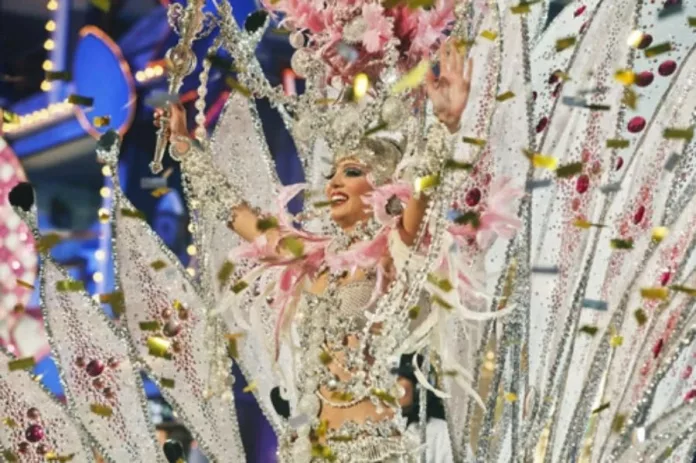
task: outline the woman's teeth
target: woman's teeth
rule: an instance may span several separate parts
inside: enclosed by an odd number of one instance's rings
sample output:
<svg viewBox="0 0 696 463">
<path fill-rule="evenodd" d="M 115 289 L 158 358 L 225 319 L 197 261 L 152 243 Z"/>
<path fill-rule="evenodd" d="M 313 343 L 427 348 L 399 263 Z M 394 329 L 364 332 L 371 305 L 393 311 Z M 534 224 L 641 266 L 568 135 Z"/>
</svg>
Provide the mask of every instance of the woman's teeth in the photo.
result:
<svg viewBox="0 0 696 463">
<path fill-rule="evenodd" d="M 342 204 L 348 200 L 348 196 L 344 194 L 340 193 L 335 193 L 331 195 L 330 201 L 332 205 Z"/>
</svg>

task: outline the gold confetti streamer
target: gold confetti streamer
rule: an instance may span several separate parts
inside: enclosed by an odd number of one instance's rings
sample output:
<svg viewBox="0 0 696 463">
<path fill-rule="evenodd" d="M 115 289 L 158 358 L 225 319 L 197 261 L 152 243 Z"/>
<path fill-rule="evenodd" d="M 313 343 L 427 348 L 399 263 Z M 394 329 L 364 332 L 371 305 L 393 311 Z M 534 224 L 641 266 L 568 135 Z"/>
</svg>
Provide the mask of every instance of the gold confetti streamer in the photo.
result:
<svg viewBox="0 0 696 463">
<path fill-rule="evenodd" d="M 633 249 L 633 241 L 630 239 L 613 239 L 610 241 L 610 245 L 612 249 L 624 250 L 628 250 Z"/>
<path fill-rule="evenodd" d="M 27 289 L 33 290 L 35 289 L 34 285 L 31 284 L 20 279 L 17 279 L 16 282 L 18 285 Z"/>
<path fill-rule="evenodd" d="M 63 241 L 63 238 L 59 235 L 55 233 L 50 233 L 41 237 L 38 242 L 36 246 L 36 251 L 43 254 L 48 252 L 52 249 L 57 245 Z"/>
<path fill-rule="evenodd" d="M 57 462 L 62 463 L 72 461 L 74 458 L 75 454 L 63 455 L 59 455 L 54 452 L 50 452 L 45 455 L 45 459 L 49 462 Z"/>
<path fill-rule="evenodd" d="M 480 220 L 479 213 L 475 211 L 468 211 L 465 213 L 460 215 L 454 219 L 454 222 L 460 225 L 465 225 L 470 224 L 472 227 L 477 228 L 480 226 Z"/>
<path fill-rule="evenodd" d="M 580 332 L 593 336 L 598 332 L 598 328 L 595 326 L 587 325 L 583 325 L 579 330 Z"/>
<path fill-rule="evenodd" d="M 663 226 L 661 226 L 653 228 L 652 233 L 652 239 L 657 242 L 661 242 L 662 240 L 668 236 L 669 232 L 668 228 Z"/>
<path fill-rule="evenodd" d="M 476 138 L 468 137 L 463 137 L 462 140 L 464 143 L 471 144 L 478 146 L 485 146 L 486 144 L 486 140 Z"/>
<path fill-rule="evenodd" d="M 83 281 L 65 280 L 56 282 L 56 287 L 57 291 L 62 292 L 77 292 L 85 290 Z"/>
<path fill-rule="evenodd" d="M 243 392 L 248 393 L 255 391 L 257 388 L 257 382 L 254 380 L 247 385 L 247 386 L 243 388 Z"/>
<path fill-rule="evenodd" d="M 630 141 L 629 140 L 619 139 L 610 139 L 606 141 L 606 147 L 608 148 L 615 149 L 619 149 L 626 148 L 630 145 Z"/>
<path fill-rule="evenodd" d="M 167 263 L 165 261 L 161 260 L 155 260 L 157 261 L 153 261 L 150 265 L 150 267 L 156 271 L 163 270 L 166 266 L 167 268 Z"/>
<path fill-rule="evenodd" d="M 70 72 L 66 71 L 46 71 L 46 80 L 50 82 L 57 81 L 63 81 L 68 82 L 72 80 L 72 76 Z"/>
<path fill-rule="evenodd" d="M 360 73 L 355 76 L 352 89 L 354 101 L 358 101 L 364 97 L 367 93 L 370 87 L 370 81 L 368 76 L 364 73 Z"/>
<path fill-rule="evenodd" d="M 272 229 L 278 228 L 279 224 L 277 218 L 270 216 L 268 217 L 262 218 L 258 220 L 256 226 L 258 231 L 265 232 Z"/>
<path fill-rule="evenodd" d="M 558 178 L 567 178 L 572 177 L 582 172 L 583 166 L 583 162 L 576 162 L 561 166 L 556 170 L 556 174 Z"/>
<path fill-rule="evenodd" d="M 641 295 L 644 299 L 655 300 L 664 300 L 668 298 L 669 292 L 668 288 L 664 287 L 653 287 L 651 288 L 641 288 L 640 291 Z"/>
<path fill-rule="evenodd" d="M 449 280 L 450 279 L 442 278 L 442 279 L 432 273 L 427 276 L 427 280 L 432 284 L 436 286 L 440 289 L 445 292 L 450 292 L 453 288 L 453 286 Z"/>
<path fill-rule="evenodd" d="M 160 323 L 156 321 L 144 321 L 139 323 L 140 329 L 144 331 L 158 331 L 161 327 Z"/>
<path fill-rule="evenodd" d="M 439 185 L 440 181 L 440 177 L 436 174 L 432 174 L 426 176 L 417 178 L 414 182 L 414 188 L 416 193 L 420 193 L 434 188 Z"/>
<path fill-rule="evenodd" d="M 574 35 L 569 37 L 563 38 L 556 41 L 556 51 L 559 52 L 567 49 L 573 46 L 577 43 L 577 39 Z"/>
<path fill-rule="evenodd" d="M 507 392 L 504 397 L 506 401 L 510 403 L 518 401 L 517 400 L 517 394 L 516 394 L 512 392 Z"/>
<path fill-rule="evenodd" d="M 411 320 L 413 320 L 417 319 L 420 313 L 420 306 L 413 306 L 415 307 L 411 307 L 408 312 L 408 315 Z"/>
<path fill-rule="evenodd" d="M 610 343 L 611 347 L 616 348 L 622 345 L 624 340 L 623 336 L 617 335 L 613 335 L 610 341 Z"/>
<path fill-rule="evenodd" d="M 487 39 L 491 41 L 493 41 L 497 38 L 498 34 L 496 32 L 489 30 L 484 30 L 481 34 L 482 37 Z"/>
<path fill-rule="evenodd" d="M 320 361 L 323 365 L 327 365 L 331 363 L 333 359 L 332 355 L 328 352 L 326 350 L 322 350 L 319 356 Z"/>
<path fill-rule="evenodd" d="M 596 224 L 585 220 L 585 219 L 578 218 L 573 221 L 573 225 L 579 228 L 586 229 L 588 229 L 592 227 L 600 228 L 604 228 L 606 226 L 602 224 Z"/>
<path fill-rule="evenodd" d="M 147 345 L 149 352 L 149 354 L 155 357 L 167 359 L 171 359 L 171 354 L 169 351 L 170 346 L 170 342 L 164 338 L 158 337 L 149 337 L 147 340 Z"/>
<path fill-rule="evenodd" d="M 627 69 L 617 70 L 614 76 L 617 81 L 625 86 L 629 86 L 635 83 L 636 76 L 634 71 Z"/>
<path fill-rule="evenodd" d="M 437 304 L 443 308 L 447 310 L 452 310 L 453 306 L 438 296 L 432 296 L 431 301 Z"/>
<path fill-rule="evenodd" d="M 696 27 L 696 17 L 688 17 L 688 22 L 689 26 L 694 27 Z"/>
<path fill-rule="evenodd" d="M 217 274 L 217 279 L 220 286 L 223 286 L 229 279 L 233 273 L 235 268 L 234 264 L 230 261 L 226 261 L 221 267 Z"/>
<path fill-rule="evenodd" d="M 694 135 L 694 126 L 687 128 L 683 129 L 675 128 L 665 128 L 663 132 L 663 137 L 666 139 L 681 139 L 691 141 Z"/>
<path fill-rule="evenodd" d="M 608 402 L 601 405 L 595 409 L 590 413 L 594 414 L 597 414 L 609 408 L 610 406 L 610 402 Z"/>
<path fill-rule="evenodd" d="M 130 209 L 122 208 L 120 211 L 121 215 L 125 217 L 138 219 L 142 220 L 146 220 L 145 214 L 140 211 Z"/>
<path fill-rule="evenodd" d="M 165 388 L 172 389 L 175 387 L 175 381 L 174 379 L 166 378 L 162 377 L 164 378 L 160 378 L 160 385 Z"/>
<path fill-rule="evenodd" d="M 365 137 L 368 137 L 387 128 L 388 124 L 385 122 L 380 122 L 375 126 L 367 130 L 364 134 Z"/>
<path fill-rule="evenodd" d="M 622 414 L 617 414 L 613 419 L 611 428 L 614 433 L 620 433 L 623 429 L 626 418 L 626 416 Z"/>
<path fill-rule="evenodd" d="M 100 10 L 106 13 L 110 12 L 111 6 L 111 0 L 90 0 L 90 3 Z"/>
<path fill-rule="evenodd" d="M 673 285 L 669 287 L 669 288 L 675 291 L 684 293 L 692 297 L 696 297 L 696 288 L 693 288 L 682 285 Z"/>
<path fill-rule="evenodd" d="M 68 102 L 71 104 L 80 106 L 89 107 L 93 106 L 94 98 L 88 97 L 73 94 L 68 96 Z"/>
<path fill-rule="evenodd" d="M 421 85 L 430 69 L 430 62 L 427 60 L 423 60 L 415 67 L 409 71 L 398 81 L 392 86 L 391 91 L 392 94 L 399 94 L 412 89 L 416 88 Z"/>
<path fill-rule="evenodd" d="M 110 406 L 102 404 L 95 403 L 90 405 L 90 410 L 94 413 L 100 416 L 104 417 L 108 417 L 112 416 L 113 412 L 112 408 Z"/>
<path fill-rule="evenodd" d="M 100 303 L 109 304 L 111 307 L 115 315 L 119 316 L 125 313 L 125 300 L 124 295 L 122 291 L 115 291 L 115 292 L 104 294 L 99 296 L 100 300 Z"/>
<path fill-rule="evenodd" d="M 501 102 L 508 100 L 515 97 L 515 95 L 512 91 L 508 91 L 506 92 L 501 94 L 497 96 L 496 97 L 496 101 Z"/>
<path fill-rule="evenodd" d="M 238 93 L 248 98 L 251 97 L 252 93 L 249 89 L 240 83 L 234 78 L 230 76 L 228 76 L 225 81 L 228 86 L 229 87 L 234 90 Z"/>
<path fill-rule="evenodd" d="M 381 389 L 374 388 L 371 392 L 376 397 L 386 403 L 391 404 L 396 404 L 397 402 L 396 398 L 390 394 L 385 391 Z"/>
<path fill-rule="evenodd" d="M 623 96 L 621 103 L 625 105 L 630 108 L 635 110 L 637 106 L 638 97 L 637 93 L 633 90 L 629 88 L 625 88 Z"/>
<path fill-rule="evenodd" d="M 333 203 L 332 202 L 327 200 L 328 201 L 324 201 L 314 202 L 312 205 L 312 207 L 317 208 L 324 208 L 329 206 Z"/>
<path fill-rule="evenodd" d="M 583 107 L 592 111 L 607 111 L 611 109 L 611 105 L 595 104 L 588 104 Z"/>
<path fill-rule="evenodd" d="M 244 290 L 249 286 L 247 282 L 246 282 L 242 280 L 235 284 L 231 287 L 231 291 L 236 294 L 238 294 Z"/>
<path fill-rule="evenodd" d="M 98 116 L 93 118 L 93 123 L 95 127 L 100 128 L 108 126 L 111 124 L 111 117 L 109 116 Z"/>
<path fill-rule="evenodd" d="M 109 222 L 110 218 L 110 212 L 108 211 L 104 211 L 106 212 L 100 212 L 98 217 L 100 222 L 100 223 L 105 224 Z"/>
<path fill-rule="evenodd" d="M 155 189 L 151 193 L 151 195 L 155 198 L 160 198 L 165 195 L 171 191 L 172 190 L 167 187 L 163 187 Z"/>
<path fill-rule="evenodd" d="M 227 349 L 228 354 L 231 358 L 235 359 L 239 357 L 238 344 L 238 340 L 244 335 L 241 333 L 230 333 L 225 335 L 228 342 Z"/>
<path fill-rule="evenodd" d="M 281 240 L 280 247 L 288 251 L 294 256 L 298 258 L 302 257 L 304 254 L 304 244 L 302 240 L 298 238 L 294 237 L 286 237 Z"/>
<path fill-rule="evenodd" d="M 3 424 L 11 428 L 16 428 L 18 425 L 14 419 L 10 417 L 8 417 L 3 419 Z"/>
<path fill-rule="evenodd" d="M 555 71 L 553 74 L 556 78 L 562 81 L 569 81 L 571 80 L 570 76 L 566 73 L 562 71 L 558 70 L 560 71 Z"/>
<path fill-rule="evenodd" d="M 473 164 L 469 163 L 465 163 L 456 161 L 452 159 L 449 159 L 445 162 L 444 167 L 445 169 L 462 170 L 468 171 L 472 169 L 473 169 Z"/>
<path fill-rule="evenodd" d="M 543 155 L 538 153 L 533 153 L 531 159 L 531 161 L 534 167 L 540 168 L 544 168 L 548 170 L 553 171 L 557 169 L 558 165 L 558 160 L 556 157 Z"/>
<path fill-rule="evenodd" d="M 647 316 L 644 310 L 640 309 L 638 309 L 634 312 L 634 316 L 639 326 L 643 326 L 647 321 Z"/>
<path fill-rule="evenodd" d="M 672 51 L 672 45 L 670 42 L 666 42 L 650 47 L 645 50 L 645 57 L 650 58 Z"/>
</svg>

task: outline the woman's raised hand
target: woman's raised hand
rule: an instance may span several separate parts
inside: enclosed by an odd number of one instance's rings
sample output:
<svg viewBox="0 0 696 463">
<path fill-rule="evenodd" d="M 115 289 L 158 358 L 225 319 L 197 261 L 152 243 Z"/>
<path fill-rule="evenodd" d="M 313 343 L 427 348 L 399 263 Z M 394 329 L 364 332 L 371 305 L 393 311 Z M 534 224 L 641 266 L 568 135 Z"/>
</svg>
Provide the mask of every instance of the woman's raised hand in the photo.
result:
<svg viewBox="0 0 696 463">
<path fill-rule="evenodd" d="M 468 103 L 473 66 L 471 58 L 465 62 L 465 57 L 458 49 L 454 40 L 450 39 L 442 43 L 439 51 L 440 59 L 440 69 L 439 76 L 435 76 L 431 68 L 426 76 L 426 91 L 433 105 L 434 112 L 440 121 L 446 125 L 452 133 L 458 130 L 461 117 Z"/>
<path fill-rule="evenodd" d="M 183 136 L 188 138 L 189 132 L 187 127 L 186 112 L 184 106 L 180 103 L 171 103 L 167 109 L 159 108 L 154 111 L 154 125 L 159 128 L 162 124 L 162 122 L 168 122 L 168 126 L 167 129 L 169 137 Z"/>
</svg>

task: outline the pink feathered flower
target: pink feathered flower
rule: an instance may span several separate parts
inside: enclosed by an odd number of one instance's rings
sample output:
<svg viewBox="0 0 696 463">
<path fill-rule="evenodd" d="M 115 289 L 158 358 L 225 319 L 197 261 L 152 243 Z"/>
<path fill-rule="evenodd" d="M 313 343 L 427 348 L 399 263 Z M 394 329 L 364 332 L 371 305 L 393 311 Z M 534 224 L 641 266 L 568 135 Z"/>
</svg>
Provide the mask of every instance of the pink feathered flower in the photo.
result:
<svg viewBox="0 0 696 463">
<path fill-rule="evenodd" d="M 369 193 L 362 198 L 363 202 L 372 210 L 375 218 L 380 224 L 385 225 L 391 224 L 395 219 L 387 211 L 387 207 L 392 198 L 397 198 L 401 203 L 405 203 L 413 196 L 413 188 L 408 182 L 396 182 L 386 184 L 382 186 L 376 187 Z"/>
<path fill-rule="evenodd" d="M 376 53 L 380 51 L 392 36 L 393 34 L 391 21 L 385 16 L 383 7 L 377 3 L 363 5 L 362 16 L 366 24 L 366 31 L 363 37 L 362 42 L 365 48 L 368 53 Z"/>
</svg>

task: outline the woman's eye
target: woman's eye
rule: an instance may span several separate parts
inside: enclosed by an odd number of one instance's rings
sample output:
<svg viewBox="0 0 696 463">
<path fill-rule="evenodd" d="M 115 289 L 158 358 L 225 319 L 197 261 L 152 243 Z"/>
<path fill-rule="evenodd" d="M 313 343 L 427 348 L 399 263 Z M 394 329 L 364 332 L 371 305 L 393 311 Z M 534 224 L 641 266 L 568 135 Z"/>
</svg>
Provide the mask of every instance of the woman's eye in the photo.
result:
<svg viewBox="0 0 696 463">
<path fill-rule="evenodd" d="M 348 177 L 359 177 L 363 175 L 363 171 L 362 170 L 358 168 L 349 167 L 344 170 L 344 174 Z"/>
</svg>

